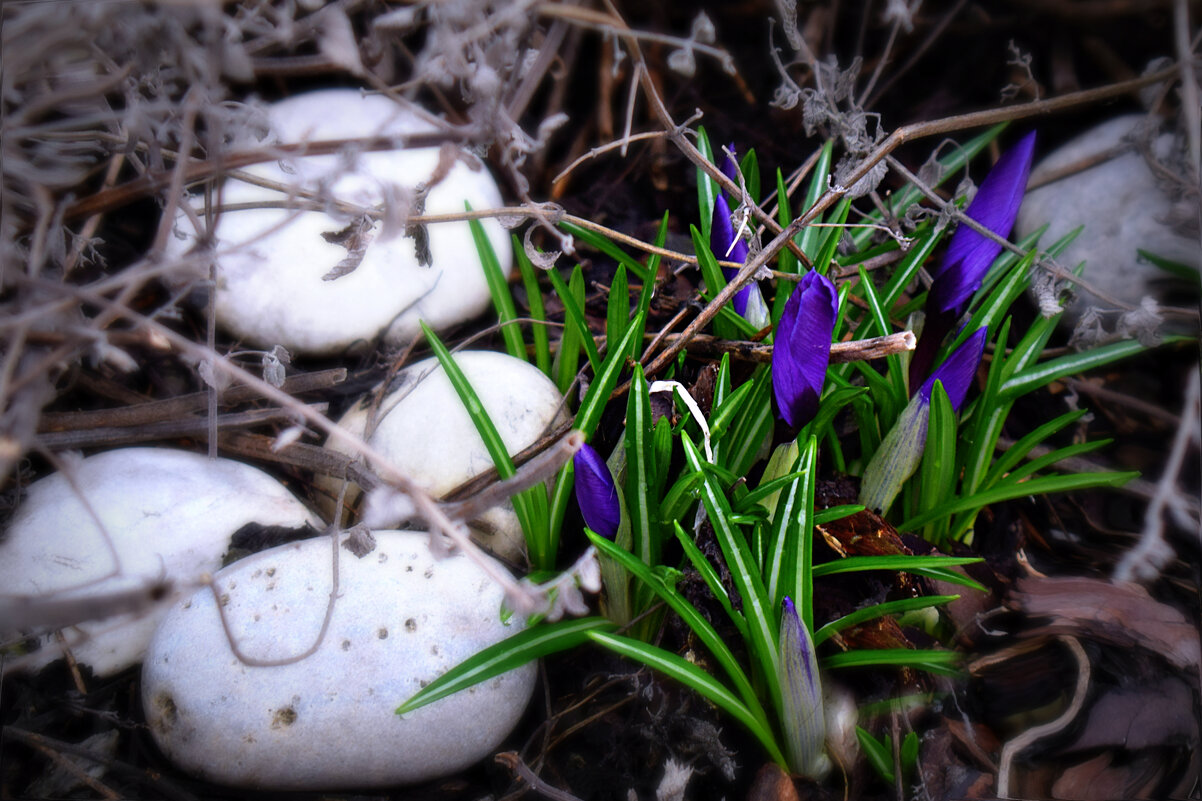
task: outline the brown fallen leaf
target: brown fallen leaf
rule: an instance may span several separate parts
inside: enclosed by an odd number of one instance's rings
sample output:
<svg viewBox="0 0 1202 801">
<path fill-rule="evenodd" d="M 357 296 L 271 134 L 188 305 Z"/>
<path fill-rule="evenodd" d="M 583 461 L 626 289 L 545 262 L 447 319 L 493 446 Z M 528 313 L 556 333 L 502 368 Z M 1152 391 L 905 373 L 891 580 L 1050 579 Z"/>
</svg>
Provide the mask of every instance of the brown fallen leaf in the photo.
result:
<svg viewBox="0 0 1202 801">
<path fill-rule="evenodd" d="M 1194 674 L 1202 661 L 1202 649 L 1197 628 L 1182 612 L 1151 597 L 1142 586 L 1084 577 L 1029 577 L 1020 580 L 1007 605 L 1036 618 L 1049 618 L 1049 623 L 1025 633 L 1030 636 L 1064 634 L 1092 639 L 1121 647 L 1136 646 L 1161 655 L 1174 666 Z"/>
<path fill-rule="evenodd" d="M 1075 751 L 1109 746 L 1137 750 L 1160 745 L 1196 745 L 1198 738 L 1198 722 L 1194 715 L 1193 690 L 1181 679 L 1166 677 L 1156 682 L 1109 690 L 1093 703 L 1081 736 L 1069 749 Z"/>
</svg>

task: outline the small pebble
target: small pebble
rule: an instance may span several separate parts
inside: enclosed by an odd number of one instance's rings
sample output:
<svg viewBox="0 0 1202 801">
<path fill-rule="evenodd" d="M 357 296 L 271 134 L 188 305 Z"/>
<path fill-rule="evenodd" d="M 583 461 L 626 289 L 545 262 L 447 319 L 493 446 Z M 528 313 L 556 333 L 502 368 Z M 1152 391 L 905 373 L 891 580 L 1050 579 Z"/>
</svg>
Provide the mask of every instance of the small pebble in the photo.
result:
<svg viewBox="0 0 1202 801">
<path fill-rule="evenodd" d="M 491 303 L 487 282 L 467 222 L 431 224 L 420 230 L 427 236 L 431 263 L 420 264 L 414 238 L 405 235 L 407 214 L 463 213 L 466 202 L 481 210 L 503 205 L 495 182 L 481 162 L 452 148 L 401 148 L 404 136 L 438 130 L 430 122 L 381 95 L 365 95 L 351 88 L 304 93 L 268 107 L 267 116 L 276 142 L 288 143 L 383 136 L 398 137 L 397 148 L 357 153 L 284 158 L 243 167 L 243 172 L 284 187 L 284 191 L 229 178 L 218 196 L 223 204 L 278 204 L 299 193 L 312 193 L 326 210 L 266 207 L 224 211 L 216 222 L 217 319 L 232 335 L 266 350 L 281 344 L 292 353 L 330 355 L 367 346 L 383 332 L 389 345 L 405 344 L 420 332 L 419 318 L 438 331 L 476 316 Z M 505 275 L 513 264 L 509 236 L 494 218 L 481 222 Z M 167 253 L 181 259 L 197 244 L 195 226 L 181 210 Z M 383 208 L 384 221 L 335 207 L 337 201 L 368 209 Z M 422 182 L 433 183 L 422 205 L 416 191 Z M 203 217 L 203 202 L 196 198 L 193 206 Z M 246 147 L 265 148 L 270 142 L 251 142 Z"/>
<path fill-rule="evenodd" d="M 423 532 L 375 532 L 376 548 L 360 558 L 339 547 L 337 599 L 324 638 L 320 634 L 332 586 L 332 547 L 326 536 L 286 545 L 248 557 L 216 575 L 229 632 L 224 631 L 212 592 L 205 588 L 172 608 L 154 637 L 143 670 L 143 704 L 151 731 L 161 750 L 179 766 L 207 780 L 229 785 L 275 790 L 371 788 L 418 782 L 454 773 L 491 754 L 519 720 L 534 688 L 535 666 L 533 662 L 400 717 L 394 710 L 429 682 L 478 651 L 523 629 L 517 616 L 502 621 L 502 591 L 481 569 L 461 554 L 435 560 Z M 262 667 L 241 662 L 230 647 L 231 636 L 246 657 L 258 660 L 296 660 L 286 665 Z M 317 651 L 300 659 L 318 641 Z"/>
<path fill-rule="evenodd" d="M 448 492 L 469 479 L 493 467 L 493 461 L 461 401 L 436 359 L 427 359 L 399 372 L 393 383 L 394 389 L 382 402 L 368 442 L 437 497 Z M 460 351 L 453 355 L 496 427 L 511 456 L 537 442 L 557 420 L 563 400 L 553 383 L 534 366 L 505 354 L 489 351 Z M 520 561 L 525 550 L 523 534 L 511 503 L 491 509 L 472 525 L 478 540 L 497 555 L 511 562 Z M 359 402 L 338 423 L 361 437 L 367 427 L 371 396 Z M 337 482 L 328 481 L 319 485 L 336 498 Z M 341 446 L 330 442 L 327 447 L 343 452 Z"/>
<path fill-rule="evenodd" d="M 149 588 L 160 581 L 171 582 L 175 592 L 191 587 L 204 574 L 218 571 L 233 534 L 249 523 L 292 528 L 321 524 L 309 510 L 275 479 L 256 468 L 240 462 L 163 448 L 129 448 L 105 452 L 70 462 L 70 478 L 57 472 L 31 484 L 0 545 L 0 586 L 5 594 L 37 600 L 77 603 L 81 620 L 103 608 L 119 594 L 146 589 L 148 597 L 140 612 L 80 623 L 63 632 L 76 659 L 104 677 L 140 662 L 164 606 L 149 604 Z M 53 635 L 46 635 L 41 649 L 8 662 L 7 667 L 36 669 L 64 656 Z M 0 631 L 14 621 L 2 620 Z"/>
<path fill-rule="evenodd" d="M 1076 227 L 1086 227 L 1057 261 L 1068 270 L 1085 261 L 1084 280 L 1116 299 L 1138 307 L 1145 296 L 1162 297 L 1162 288 L 1172 280 L 1169 274 L 1138 256 L 1138 249 L 1197 268 L 1202 265 L 1198 235 L 1184 236 L 1169 222 L 1185 214 L 1168 195 L 1140 152 L 1134 149 L 1026 194 L 1017 220 L 1014 239 L 1022 238 L 1046 223 L 1050 226 L 1039 242 L 1045 248 Z M 1116 147 L 1144 120 L 1143 115 L 1130 115 L 1109 120 L 1065 144 L 1038 163 L 1031 174 L 1035 178 Z M 1111 304 L 1081 289 L 1067 308 L 1066 320 L 1075 321 L 1090 307 L 1114 308 Z M 1164 134 L 1153 139 L 1153 153 L 1165 160 L 1173 147 L 1172 135 Z M 1197 207 L 1192 212 L 1196 224 Z"/>
</svg>

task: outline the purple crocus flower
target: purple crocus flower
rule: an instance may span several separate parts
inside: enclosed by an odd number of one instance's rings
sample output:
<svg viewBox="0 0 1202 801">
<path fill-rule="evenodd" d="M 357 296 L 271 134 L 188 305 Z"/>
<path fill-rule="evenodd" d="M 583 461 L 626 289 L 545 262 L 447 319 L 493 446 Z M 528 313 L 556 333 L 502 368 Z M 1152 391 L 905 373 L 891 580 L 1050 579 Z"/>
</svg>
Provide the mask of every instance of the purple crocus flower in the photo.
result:
<svg viewBox="0 0 1202 801">
<path fill-rule="evenodd" d="M 736 237 L 736 231 L 731 219 L 732 213 L 729 203 L 720 191 L 715 197 L 711 221 L 710 248 L 718 260 L 745 263 L 749 253 L 747 243 L 740 237 Z M 736 313 L 760 329 L 769 323 L 769 313 L 757 283 L 752 281 L 738 291 L 733 300 L 733 306 Z M 738 184 L 737 163 L 727 155 L 722 162 L 722 173 L 731 180 Z M 727 281 L 732 281 L 737 274 L 737 269 L 723 267 L 722 271 Z M 733 143 L 728 147 L 733 154 L 734 150 Z"/>
<path fill-rule="evenodd" d="M 591 446 L 583 444 L 574 456 L 575 486 L 575 495 L 587 527 L 596 533 L 611 540 L 615 537 L 621 521 L 621 511 L 614 480 L 605 462 Z"/>
<path fill-rule="evenodd" d="M 780 416 L 790 427 L 799 428 L 809 422 L 816 414 L 829 362 L 832 334 L 838 310 L 838 295 L 833 283 L 823 275 L 814 270 L 803 276 L 786 304 L 775 332 L 772 359 L 773 390 Z"/>
<path fill-rule="evenodd" d="M 966 308 L 972 296 L 980 287 L 990 267 L 1001 251 L 1002 246 L 965 225 L 961 225 L 954 233 L 946 255 L 933 275 L 934 280 L 926 300 L 924 329 L 910 366 L 911 391 L 926 374 L 943 339 Z M 1014 225 L 1028 179 L 1035 145 L 1035 133 L 1031 132 L 1002 156 L 981 184 L 974 198 L 965 211 L 966 215 L 1003 238 L 1008 237 Z"/>
<path fill-rule="evenodd" d="M 829 761 L 823 752 L 825 737 L 825 720 L 822 690 L 813 643 L 809 632 L 797 613 L 793 602 L 787 595 L 784 599 L 780 624 L 778 662 L 778 677 L 781 683 L 782 720 L 789 766 L 795 773 L 814 778 L 821 778 L 829 768 Z"/>
<path fill-rule="evenodd" d="M 921 461 L 926 442 L 931 396 L 936 381 L 940 381 L 955 412 L 959 411 L 971 385 L 984 350 L 987 328 L 981 327 L 966 339 L 931 375 L 918 389 L 882 442 L 863 474 L 859 502 L 881 514 L 887 512 L 904 482 L 915 472 Z"/>
<path fill-rule="evenodd" d="M 741 237 L 737 237 L 731 218 L 731 209 L 724 196 L 720 194 L 715 197 L 711 226 L 710 245 L 715 256 L 718 260 L 745 263 L 749 254 L 747 243 Z M 734 311 L 760 328 L 768 323 L 768 312 L 757 283 L 752 280 L 738 291 L 733 300 Z M 722 271 L 728 282 L 737 276 L 738 269 L 723 267 Z"/>
<path fill-rule="evenodd" d="M 736 184 L 739 184 L 738 171 L 738 166 L 732 155 L 725 155 L 722 165 L 721 170 L 726 177 Z M 727 148 L 730 154 L 735 154 L 735 143 L 731 142 Z"/>
</svg>

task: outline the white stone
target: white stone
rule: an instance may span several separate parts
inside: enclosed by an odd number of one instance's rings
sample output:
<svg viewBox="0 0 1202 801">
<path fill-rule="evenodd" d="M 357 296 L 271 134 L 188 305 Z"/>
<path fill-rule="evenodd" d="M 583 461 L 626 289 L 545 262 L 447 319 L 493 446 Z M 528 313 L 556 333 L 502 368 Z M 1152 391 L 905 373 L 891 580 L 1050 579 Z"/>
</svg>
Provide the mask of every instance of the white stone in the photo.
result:
<svg viewBox="0 0 1202 801">
<path fill-rule="evenodd" d="M 217 277 L 216 315 L 223 326 L 235 336 L 267 350 L 279 343 L 294 353 L 331 354 L 368 343 L 385 331 L 390 344 L 406 343 L 419 332 L 419 318 L 438 331 L 476 316 L 490 304 L 487 282 L 466 221 L 427 225 L 432 263 L 428 268 L 418 263 L 414 242 L 400 231 L 390 238 L 382 236 L 380 220 L 370 225 L 358 268 L 334 280 L 322 279 L 351 254 L 347 247 L 327 239 L 347 229 L 354 216 L 284 208 L 254 208 L 221 213 L 216 223 Z M 362 207 L 375 207 L 385 202 L 407 208 L 417 184 L 431 180 L 440 164 L 440 148 L 402 149 L 403 136 L 436 130 L 432 124 L 385 97 L 339 88 L 299 95 L 270 106 L 266 112 L 277 142 L 289 143 L 375 136 L 398 136 L 397 150 L 289 158 L 245 167 L 244 171 L 262 179 Z M 431 190 L 425 204 L 426 214 L 463 213 L 467 201 L 475 210 L 501 207 L 500 191 L 484 166 L 473 169 L 458 157 L 446 177 Z M 286 193 L 230 178 L 223 185 L 220 198 L 224 205 L 288 200 Z M 505 275 L 513 263 L 508 235 L 494 218 L 481 221 Z M 196 244 L 195 227 L 180 211 L 175 228 L 186 236 L 170 241 L 169 255 L 180 257 Z M 193 207 L 203 216 L 203 200 L 193 199 Z"/>
<path fill-rule="evenodd" d="M 391 392 L 382 403 L 366 441 L 437 497 L 493 467 L 493 461 L 453 386 L 435 359 L 428 359 L 407 368 L 396 375 Z M 497 429 L 511 456 L 535 443 L 556 422 L 563 400 L 553 383 L 533 365 L 505 354 L 488 351 L 461 351 L 453 357 L 472 386 Z M 491 509 L 472 525 L 478 540 L 500 557 L 516 563 L 524 552 L 524 537 L 511 503 Z M 368 426 L 370 397 L 362 400 L 339 420 L 339 425 L 362 437 Z M 326 482 L 323 487 L 336 498 L 337 482 Z M 345 453 L 340 445 L 330 441 L 326 446 Z"/>
<path fill-rule="evenodd" d="M 1168 273 L 1138 257 L 1137 248 L 1198 268 L 1202 262 L 1199 239 L 1182 236 L 1166 223 L 1173 215 L 1173 202 L 1160 187 L 1142 155 L 1133 150 L 1032 191 L 1026 194 L 1016 223 L 1015 240 L 1047 223 L 1050 227 L 1040 240 L 1045 248 L 1079 225 L 1086 227 L 1057 261 L 1068 269 L 1086 261 L 1084 280 L 1119 300 L 1137 306 L 1145 295 L 1159 296 L 1158 285 L 1170 280 Z M 1040 162 L 1032 172 L 1034 178 L 1107 151 L 1120 144 L 1145 118 L 1140 114 L 1109 120 L 1065 144 Z M 1083 289 L 1069 307 L 1067 318 L 1076 319 L 1089 306 L 1112 307 Z M 1173 140 L 1167 133 L 1155 139 L 1154 149 L 1159 159 L 1167 156 Z"/>
<path fill-rule="evenodd" d="M 128 448 L 101 453 L 73 463 L 70 480 L 60 472 L 33 482 L 0 543 L 0 590 L 4 595 L 77 602 L 82 612 L 89 612 L 114 595 L 166 579 L 180 592 L 190 592 L 201 575 L 218 571 L 233 534 L 248 523 L 288 527 L 321 524 L 310 511 L 274 478 L 248 464 L 188 452 L 156 448 Z M 63 632 L 76 659 L 101 675 L 110 675 L 140 661 L 165 604 L 142 611 L 79 624 Z M 8 664 L 36 669 L 64 655 L 52 637 L 47 637 L 41 649 Z M 104 527 L 98 530 L 92 512 Z M 3 620 L 0 630 L 10 628 Z"/>
<path fill-rule="evenodd" d="M 533 690 L 535 666 L 531 663 L 400 717 L 394 710 L 429 682 L 476 652 L 521 630 L 518 616 L 501 622 L 502 590 L 477 566 L 459 553 L 438 561 L 429 552 L 426 533 L 376 532 L 376 548 L 360 558 L 339 547 L 338 594 L 326 634 L 313 654 L 287 665 L 260 667 L 244 664 L 233 652 L 210 591 L 204 589 L 172 609 L 156 633 L 143 668 L 143 704 L 152 733 L 162 751 L 183 768 L 211 781 L 238 786 L 277 789 L 367 788 L 417 782 L 458 771 L 489 755 L 519 720 Z M 243 655 L 256 660 L 282 660 L 304 654 L 318 640 L 332 585 L 332 550 L 329 538 L 322 537 L 263 551 L 230 566 L 216 576 L 230 630 Z"/>
</svg>

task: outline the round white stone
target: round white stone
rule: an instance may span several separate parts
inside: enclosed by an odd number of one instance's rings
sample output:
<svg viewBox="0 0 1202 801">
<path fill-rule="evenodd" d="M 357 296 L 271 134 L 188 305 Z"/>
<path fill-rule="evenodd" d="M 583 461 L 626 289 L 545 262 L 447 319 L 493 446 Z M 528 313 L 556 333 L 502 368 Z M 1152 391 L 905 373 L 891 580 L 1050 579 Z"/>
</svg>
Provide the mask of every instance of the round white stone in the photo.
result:
<svg viewBox="0 0 1202 801">
<path fill-rule="evenodd" d="M 233 534 L 247 523 L 289 527 L 320 524 L 307 508 L 274 478 L 248 464 L 170 449 L 128 448 L 97 454 L 73 464 L 71 473 L 75 486 L 60 472 L 33 482 L 0 543 L 0 590 L 6 595 L 78 602 L 83 613 L 120 592 L 168 579 L 178 590 L 191 588 L 203 574 L 218 571 Z M 142 612 L 81 623 L 64 632 L 75 659 L 106 676 L 140 662 L 165 604 Z M 18 667 L 38 668 L 64 655 L 52 637 L 47 637 L 41 649 L 15 661 Z"/>
<path fill-rule="evenodd" d="M 382 402 L 366 440 L 404 473 L 410 476 L 437 498 L 492 467 L 493 461 L 453 386 L 435 358 L 408 367 L 396 375 L 391 393 Z M 534 444 L 556 422 L 563 399 L 552 382 L 533 365 L 505 354 L 488 351 L 462 351 L 453 355 L 497 429 L 511 456 Z M 489 509 L 473 527 L 479 541 L 503 558 L 516 563 L 524 552 L 524 536 L 511 503 Z M 370 399 L 363 399 L 339 420 L 339 425 L 362 437 L 368 429 Z M 332 495 L 337 496 L 337 482 L 323 485 Z M 345 452 L 336 442 L 326 446 Z"/>
<path fill-rule="evenodd" d="M 314 653 L 290 664 L 262 668 L 245 664 L 233 653 L 210 590 L 203 589 L 171 610 L 156 633 L 143 668 L 143 704 L 151 731 L 163 752 L 184 769 L 215 782 L 237 786 L 279 789 L 365 788 L 418 782 L 457 771 L 489 755 L 519 720 L 533 689 L 536 667 L 531 663 L 400 717 L 394 710 L 429 682 L 478 651 L 521 630 L 520 618 L 501 622 L 502 591 L 479 567 L 459 553 L 437 561 L 429 552 L 426 533 L 376 532 L 376 548 L 360 558 L 339 548 L 338 594 L 327 632 Z M 264 551 L 229 566 L 216 576 L 230 632 L 246 658 L 280 661 L 303 654 L 318 640 L 332 586 L 332 550 L 329 538 L 321 537 Z"/>
<path fill-rule="evenodd" d="M 419 318 L 437 331 L 474 317 L 491 302 L 486 279 L 467 221 L 427 225 L 432 263 L 427 267 L 418 263 L 414 241 L 400 232 L 384 237 L 380 220 L 366 226 L 357 268 L 331 281 L 324 278 L 355 251 L 349 242 L 330 241 L 354 222 L 354 215 L 332 209 L 331 213 L 284 208 L 254 208 L 222 212 L 215 223 L 217 278 L 216 314 L 223 327 L 247 343 L 268 349 L 279 343 L 294 353 L 331 354 L 370 342 L 385 331 L 389 344 L 405 343 L 419 333 Z M 363 207 L 407 205 L 418 184 L 432 180 L 440 164 L 440 148 L 403 149 L 404 136 L 437 130 L 431 124 L 387 98 L 339 88 L 299 95 L 270 106 L 266 112 L 276 141 L 287 143 L 379 136 L 397 136 L 397 150 L 286 158 L 243 168 L 247 173 L 288 187 L 285 192 L 230 178 L 221 187 L 223 205 L 287 201 L 290 193 L 303 191 Z M 456 157 L 445 178 L 431 189 L 425 204 L 425 214 L 463 213 L 466 201 L 475 209 L 499 208 L 502 200 L 496 184 L 483 165 L 475 169 Z M 512 266 L 512 251 L 507 234 L 494 218 L 480 221 L 506 275 Z M 179 258 L 196 244 L 196 230 L 181 210 L 175 226 L 185 237 L 170 240 L 169 254 Z M 198 198 L 192 205 L 203 215 L 203 204 Z"/>
<path fill-rule="evenodd" d="M 1172 216 L 1173 203 L 1157 183 L 1143 156 L 1133 150 L 1027 193 L 1016 221 L 1015 239 L 1025 236 L 1046 223 L 1050 227 L 1040 240 L 1044 248 L 1080 225 L 1085 229 L 1056 261 L 1069 268 L 1085 261 L 1084 280 L 1117 299 L 1138 306 L 1145 295 L 1158 296 L 1157 284 L 1169 281 L 1169 274 L 1138 257 L 1137 248 L 1195 267 L 1202 266 L 1202 253 L 1197 239 L 1182 236 L 1164 222 Z M 1033 175 L 1051 172 L 1117 147 L 1143 120 L 1143 115 L 1130 115 L 1110 120 L 1075 138 L 1043 159 L 1033 170 Z M 1082 289 L 1068 308 L 1068 319 L 1076 319 L 1090 306 L 1110 307 L 1108 303 Z M 1167 157 L 1173 138 L 1167 134 L 1155 139 L 1154 148 L 1158 157 Z"/>
</svg>

